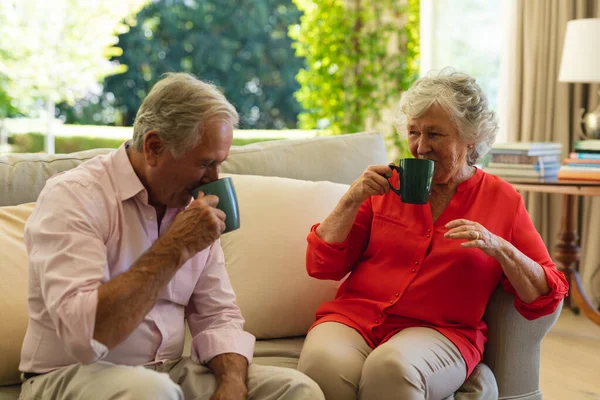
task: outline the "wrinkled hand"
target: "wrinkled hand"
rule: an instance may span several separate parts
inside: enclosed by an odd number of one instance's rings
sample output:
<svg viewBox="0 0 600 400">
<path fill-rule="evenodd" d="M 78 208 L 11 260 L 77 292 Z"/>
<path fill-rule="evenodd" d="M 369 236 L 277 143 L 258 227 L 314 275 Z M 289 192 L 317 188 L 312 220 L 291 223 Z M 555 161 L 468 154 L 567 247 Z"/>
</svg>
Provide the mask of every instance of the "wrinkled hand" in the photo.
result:
<svg viewBox="0 0 600 400">
<path fill-rule="evenodd" d="M 219 201 L 218 197 L 213 195 L 204 196 L 203 192 L 199 192 L 196 200 L 191 203 L 186 210 L 178 214 L 169 230 L 167 234 L 181 249 L 183 257 L 186 260 L 208 247 L 217 240 L 225 229 L 225 213 L 221 210 L 215 208 Z"/>
<path fill-rule="evenodd" d="M 493 234 L 480 224 L 479 223 L 464 219 L 457 219 L 448 223 L 445 227 L 449 229 L 445 234 L 444 237 L 452 239 L 462 239 L 468 241 L 461 243 L 461 247 L 466 248 L 478 248 L 488 255 L 497 259 L 502 251 L 503 247 L 506 245 L 506 241 L 498 236 Z"/>
<path fill-rule="evenodd" d="M 248 398 L 248 392 L 247 387 L 245 383 L 238 379 L 233 379 L 227 380 L 227 379 L 222 381 L 218 386 L 216 391 L 210 398 L 210 400 L 244 400 Z"/>
<path fill-rule="evenodd" d="M 392 176 L 392 169 L 386 165 L 372 165 L 367 168 L 358 179 L 355 180 L 350 187 L 346 195 L 352 201 L 357 204 L 361 204 L 371 196 L 378 195 L 382 195 L 389 192 L 390 188 L 390 184 L 388 178 Z"/>
</svg>

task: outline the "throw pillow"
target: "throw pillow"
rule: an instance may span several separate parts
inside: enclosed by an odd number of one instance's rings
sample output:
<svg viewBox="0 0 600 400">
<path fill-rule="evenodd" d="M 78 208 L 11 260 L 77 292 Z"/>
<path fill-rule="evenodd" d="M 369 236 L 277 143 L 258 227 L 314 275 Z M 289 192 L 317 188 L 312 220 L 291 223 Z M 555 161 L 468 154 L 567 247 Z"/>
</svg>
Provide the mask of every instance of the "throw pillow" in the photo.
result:
<svg viewBox="0 0 600 400">
<path fill-rule="evenodd" d="M 221 176 L 232 176 L 238 198 L 240 211 L 240 229 L 223 235 L 221 239 L 228 271 L 242 314 L 246 321 L 245 329 L 260 339 L 288 337 L 305 335 L 315 318 L 315 311 L 320 304 L 333 299 L 341 282 L 319 280 L 309 277 L 305 269 L 306 237 L 312 225 L 324 219 L 334 208 L 341 197 L 348 189 L 348 185 L 325 182 L 315 182 L 276 177 L 227 174 Z"/>
<path fill-rule="evenodd" d="M 18 370 L 21 346 L 28 323 L 27 300 L 27 291 L 28 267 L 26 250 L 23 240 L 24 226 L 36 203 L 30 203 L 17 206 L 0 207 L 0 322 L 0 385 L 20 384 L 20 374 Z"/>
</svg>

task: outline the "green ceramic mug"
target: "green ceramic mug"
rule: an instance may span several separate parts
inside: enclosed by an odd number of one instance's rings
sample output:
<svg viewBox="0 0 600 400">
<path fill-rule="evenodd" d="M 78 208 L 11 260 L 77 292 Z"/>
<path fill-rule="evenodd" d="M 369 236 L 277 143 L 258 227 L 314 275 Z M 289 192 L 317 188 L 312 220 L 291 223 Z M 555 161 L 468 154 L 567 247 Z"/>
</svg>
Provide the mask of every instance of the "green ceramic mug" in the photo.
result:
<svg viewBox="0 0 600 400">
<path fill-rule="evenodd" d="M 390 188 L 400 196 L 402 201 L 406 203 L 417 204 L 426 204 L 429 198 L 434 171 L 434 162 L 430 160 L 410 158 L 400 159 L 398 166 L 392 164 L 388 165 L 399 173 L 399 189 L 396 189 L 392 183 Z"/>
<path fill-rule="evenodd" d="M 231 177 L 227 177 L 202 185 L 190 191 L 195 200 L 201 190 L 206 195 L 214 195 L 218 197 L 219 201 L 216 207 L 224 212 L 226 216 L 225 223 L 226 227 L 223 233 L 227 233 L 240 228 L 240 220 L 237 197 Z"/>
</svg>

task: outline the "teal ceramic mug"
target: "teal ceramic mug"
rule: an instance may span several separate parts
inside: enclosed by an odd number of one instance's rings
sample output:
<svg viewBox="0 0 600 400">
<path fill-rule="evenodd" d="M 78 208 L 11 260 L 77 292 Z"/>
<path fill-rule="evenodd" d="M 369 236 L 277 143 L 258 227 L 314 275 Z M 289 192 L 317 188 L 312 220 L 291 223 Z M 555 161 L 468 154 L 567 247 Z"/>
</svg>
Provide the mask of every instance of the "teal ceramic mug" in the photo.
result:
<svg viewBox="0 0 600 400">
<path fill-rule="evenodd" d="M 237 197 L 232 179 L 229 176 L 221 179 L 202 185 L 190 191 L 192 195 L 196 200 L 199 192 L 203 192 L 206 195 L 214 195 L 218 197 L 219 201 L 216 207 L 224 212 L 226 216 L 225 223 L 226 227 L 223 233 L 227 233 L 240 228 L 240 218 Z"/>
<path fill-rule="evenodd" d="M 406 203 L 417 204 L 426 204 L 429 198 L 434 171 L 434 162 L 430 160 L 410 158 L 400 159 L 399 165 L 390 164 L 389 167 L 397 171 L 399 176 L 399 189 L 396 189 L 393 184 L 390 184 L 393 191 L 400 196 L 402 201 Z"/>
</svg>

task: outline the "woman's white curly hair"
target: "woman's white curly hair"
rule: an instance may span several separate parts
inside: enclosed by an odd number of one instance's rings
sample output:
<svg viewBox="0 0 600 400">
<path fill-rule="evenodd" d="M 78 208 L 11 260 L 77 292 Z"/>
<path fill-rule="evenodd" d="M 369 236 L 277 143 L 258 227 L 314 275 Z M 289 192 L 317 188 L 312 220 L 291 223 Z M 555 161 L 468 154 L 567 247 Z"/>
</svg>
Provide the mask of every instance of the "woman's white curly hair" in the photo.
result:
<svg viewBox="0 0 600 400">
<path fill-rule="evenodd" d="M 467 156 L 467 163 L 471 166 L 476 164 L 490 149 L 495 140 L 499 128 L 497 114 L 493 111 L 488 109 L 488 102 L 487 98 L 474 78 L 466 74 L 458 72 L 451 68 L 446 68 L 438 72 L 431 72 L 425 77 L 418 79 L 407 91 L 403 93 L 397 107 L 395 124 L 398 134 L 405 134 L 406 124 L 409 118 L 421 116 L 429 107 L 435 103 L 442 107 L 447 113 L 457 128 L 463 140 L 475 142 L 474 148 L 469 150 Z"/>
</svg>

